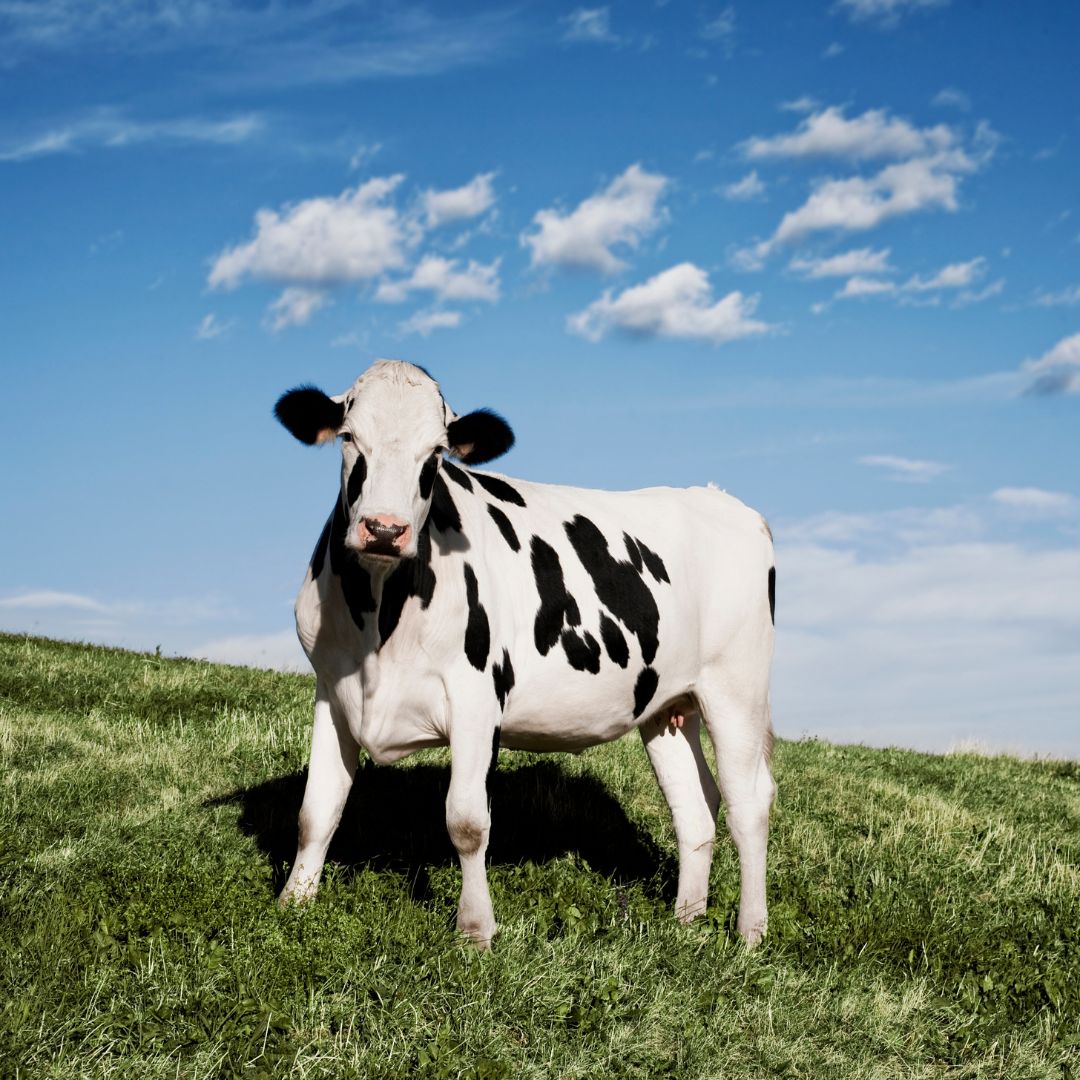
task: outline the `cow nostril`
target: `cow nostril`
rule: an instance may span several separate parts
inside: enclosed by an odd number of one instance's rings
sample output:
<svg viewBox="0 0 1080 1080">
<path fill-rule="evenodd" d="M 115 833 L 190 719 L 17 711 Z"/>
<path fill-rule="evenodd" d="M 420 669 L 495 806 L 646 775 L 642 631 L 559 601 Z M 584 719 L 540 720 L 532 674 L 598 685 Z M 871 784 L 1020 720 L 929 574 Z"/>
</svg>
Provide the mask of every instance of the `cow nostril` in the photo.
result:
<svg viewBox="0 0 1080 1080">
<path fill-rule="evenodd" d="M 394 541 L 404 534 L 408 526 L 403 524 L 396 524 L 385 522 L 375 518 L 364 518 L 363 522 L 367 530 L 374 539 Z"/>
</svg>

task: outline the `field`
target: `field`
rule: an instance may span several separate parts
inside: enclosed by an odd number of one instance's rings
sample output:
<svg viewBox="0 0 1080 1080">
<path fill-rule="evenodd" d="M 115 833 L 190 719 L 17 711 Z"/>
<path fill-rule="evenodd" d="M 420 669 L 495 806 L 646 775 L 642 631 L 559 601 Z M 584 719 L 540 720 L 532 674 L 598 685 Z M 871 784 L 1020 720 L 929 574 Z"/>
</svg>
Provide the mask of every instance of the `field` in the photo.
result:
<svg viewBox="0 0 1080 1080">
<path fill-rule="evenodd" d="M 673 1077 L 1080 1077 L 1080 769 L 1078 765 L 779 741 L 769 880 L 772 925 L 764 946 L 749 953 L 733 933 L 737 880 L 733 846 L 720 829 L 708 916 L 684 929 L 670 917 L 676 870 L 673 830 L 637 737 L 572 757 L 502 753 L 492 792 L 491 884 L 500 934 L 488 955 L 461 944 L 452 927 L 459 877 L 442 818 L 449 759 L 434 751 L 389 768 L 362 765 L 318 901 L 303 910 L 278 911 L 272 900 L 292 857 L 306 759 L 312 679 L 12 636 L 0 638 L 0 1076 L 7 1077 Z"/>
</svg>

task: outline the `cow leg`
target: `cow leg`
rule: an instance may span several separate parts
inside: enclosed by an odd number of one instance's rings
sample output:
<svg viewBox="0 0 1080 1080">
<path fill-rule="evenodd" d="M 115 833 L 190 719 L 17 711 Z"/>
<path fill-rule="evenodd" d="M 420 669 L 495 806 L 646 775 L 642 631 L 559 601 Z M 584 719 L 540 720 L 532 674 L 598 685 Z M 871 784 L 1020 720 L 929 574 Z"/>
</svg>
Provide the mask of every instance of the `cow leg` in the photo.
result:
<svg viewBox="0 0 1080 1080">
<path fill-rule="evenodd" d="M 740 866 L 740 902 L 737 926 L 747 945 L 755 945 L 765 933 L 767 925 L 766 872 L 769 814 L 776 790 L 769 766 L 772 743 L 772 733 L 767 687 L 750 688 L 746 683 L 727 683 L 720 677 L 701 678 L 696 693 L 716 754 L 719 783 L 725 806 L 728 827 L 738 853 Z"/>
<path fill-rule="evenodd" d="M 686 923 L 703 913 L 706 907 L 716 821 L 721 796 L 705 758 L 701 747 L 699 715 L 695 712 L 687 712 L 681 726 L 669 726 L 664 716 L 662 725 L 646 722 L 639 730 L 659 784 L 671 810 L 679 851 L 679 876 L 675 911 L 680 921 Z"/>
<path fill-rule="evenodd" d="M 290 875 L 279 897 L 279 903 L 301 902 L 314 896 L 317 891 L 328 847 L 339 822 L 357 768 L 358 748 L 345 719 L 332 709 L 320 680 L 317 690 L 309 770 L 299 821 L 298 849 Z"/>
<path fill-rule="evenodd" d="M 467 725 L 468 729 L 451 733 L 451 776 L 446 805 L 447 829 L 458 855 L 462 872 L 462 885 L 456 927 L 481 949 L 488 949 L 496 929 L 486 873 L 485 859 L 490 830 L 490 817 L 486 779 L 494 755 L 492 726 Z"/>
</svg>

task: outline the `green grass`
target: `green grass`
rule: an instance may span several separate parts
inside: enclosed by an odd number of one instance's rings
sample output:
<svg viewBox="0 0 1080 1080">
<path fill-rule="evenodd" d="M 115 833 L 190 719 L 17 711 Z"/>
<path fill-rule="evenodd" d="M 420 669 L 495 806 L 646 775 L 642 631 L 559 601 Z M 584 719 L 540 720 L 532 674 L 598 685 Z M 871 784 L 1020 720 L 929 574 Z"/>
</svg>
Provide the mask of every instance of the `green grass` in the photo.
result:
<svg viewBox="0 0 1080 1080">
<path fill-rule="evenodd" d="M 671 918 L 676 862 L 672 826 L 636 737 L 573 757 L 502 753 L 494 787 L 490 878 L 500 934 L 490 955 L 473 952 L 452 931 L 459 877 L 442 818 L 448 757 L 433 751 L 391 768 L 361 767 L 319 899 L 304 910 L 278 911 L 272 900 L 292 857 L 310 721 L 312 679 L 0 635 L 0 1077 L 708 1077 L 1080 1077 L 1080 769 L 1073 764 L 780 741 L 769 872 L 770 933 L 761 949 L 748 953 L 733 933 L 738 869 L 725 831 L 716 851 L 709 915 L 686 929 Z"/>
</svg>

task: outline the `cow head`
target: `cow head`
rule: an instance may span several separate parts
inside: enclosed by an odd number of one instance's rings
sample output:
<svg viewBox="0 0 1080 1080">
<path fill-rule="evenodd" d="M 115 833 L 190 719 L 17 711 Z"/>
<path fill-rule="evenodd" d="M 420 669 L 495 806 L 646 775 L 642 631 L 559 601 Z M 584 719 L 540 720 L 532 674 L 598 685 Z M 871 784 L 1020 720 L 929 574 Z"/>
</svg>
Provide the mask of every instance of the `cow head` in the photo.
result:
<svg viewBox="0 0 1080 1080">
<path fill-rule="evenodd" d="M 458 418 L 445 402 L 436 382 L 422 369 L 406 362 L 381 360 L 372 365 L 345 393 L 332 397 L 313 387 L 301 387 L 285 393 L 275 405 L 275 416 L 299 441 L 311 445 L 339 440 L 342 455 L 341 498 L 348 525 L 346 544 L 365 559 L 388 562 L 417 553 L 417 539 L 430 511 L 433 489 L 444 453 L 468 464 L 481 464 L 502 455 L 514 444 L 513 432 L 503 419 L 485 408 Z"/>
</svg>

